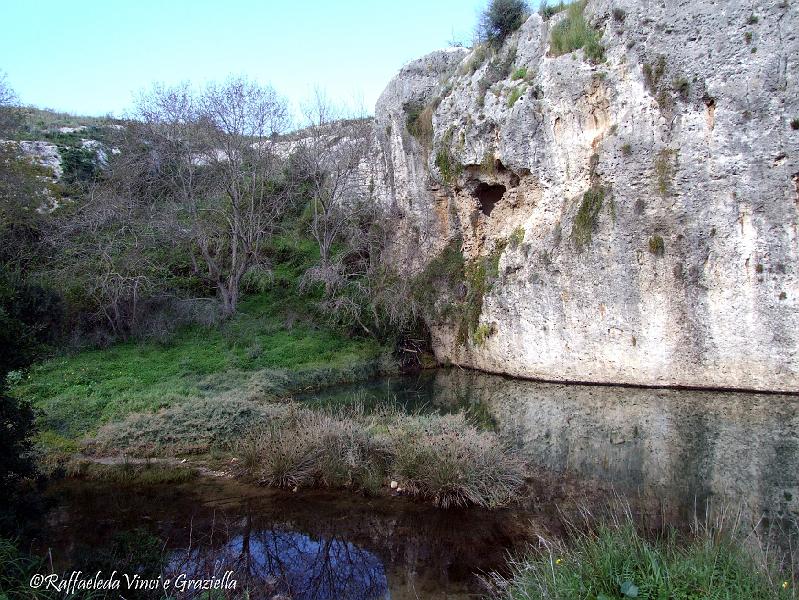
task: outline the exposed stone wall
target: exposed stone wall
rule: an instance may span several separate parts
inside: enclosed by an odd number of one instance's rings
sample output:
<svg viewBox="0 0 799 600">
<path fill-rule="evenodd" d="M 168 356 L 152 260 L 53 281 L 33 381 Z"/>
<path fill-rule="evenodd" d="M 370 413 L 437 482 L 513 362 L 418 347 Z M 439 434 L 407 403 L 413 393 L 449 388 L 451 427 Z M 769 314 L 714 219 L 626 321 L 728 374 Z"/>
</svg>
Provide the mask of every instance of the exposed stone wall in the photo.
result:
<svg viewBox="0 0 799 600">
<path fill-rule="evenodd" d="M 607 61 L 594 65 L 580 51 L 556 57 L 549 55 L 550 32 L 564 13 L 546 21 L 534 13 L 493 58 L 475 60 L 478 50 L 453 49 L 434 53 L 406 66 L 388 86 L 376 106 L 376 126 L 385 174 L 378 195 L 398 212 L 398 251 L 411 270 L 418 270 L 453 238 L 461 238 L 467 261 L 501 251 L 498 276 L 485 296 L 479 322 L 488 335 L 458 343 L 456 322 L 432 322 L 434 349 L 439 359 L 494 372 L 551 380 L 799 391 L 799 132 L 790 126 L 799 115 L 799 6 L 794 2 L 589 0 L 585 15 L 601 31 Z M 409 134 L 406 121 L 409 102 L 431 106 L 433 131 L 430 144 Z M 519 67 L 527 73 L 513 80 Z"/>
</svg>

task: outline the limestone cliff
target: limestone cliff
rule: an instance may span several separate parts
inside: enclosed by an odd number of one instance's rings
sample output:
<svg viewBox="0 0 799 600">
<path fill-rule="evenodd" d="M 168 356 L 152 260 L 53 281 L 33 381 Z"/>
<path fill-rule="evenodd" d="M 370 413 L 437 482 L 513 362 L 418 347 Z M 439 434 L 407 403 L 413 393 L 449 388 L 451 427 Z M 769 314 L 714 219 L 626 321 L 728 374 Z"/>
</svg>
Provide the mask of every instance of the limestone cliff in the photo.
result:
<svg viewBox="0 0 799 600">
<path fill-rule="evenodd" d="M 376 106 L 376 135 L 381 145 L 379 197 L 398 214 L 397 255 L 416 272 L 454 240 L 460 240 L 467 266 L 483 265 L 479 278 L 452 288 L 441 287 L 442 303 L 469 297 L 478 307 L 469 324 L 443 310 L 431 319 L 434 349 L 438 359 L 494 372 L 549 380 L 799 391 L 799 120 L 799 6 L 796 2 L 589 0 L 584 15 L 601 36 L 605 59 L 590 61 L 582 49 L 554 57 L 550 44 L 553 28 L 568 15 L 562 12 L 546 20 L 534 13 L 497 51 L 451 49 L 411 62 L 389 84 Z"/>
</svg>

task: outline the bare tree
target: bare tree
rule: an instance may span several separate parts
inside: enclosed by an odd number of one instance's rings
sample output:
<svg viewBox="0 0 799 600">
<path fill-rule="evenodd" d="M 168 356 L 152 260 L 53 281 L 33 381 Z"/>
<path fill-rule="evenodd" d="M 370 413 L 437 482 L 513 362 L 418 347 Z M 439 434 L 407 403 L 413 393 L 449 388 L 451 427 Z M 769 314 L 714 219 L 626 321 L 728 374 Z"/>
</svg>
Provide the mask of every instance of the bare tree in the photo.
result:
<svg viewBox="0 0 799 600">
<path fill-rule="evenodd" d="M 115 336 L 123 338 L 135 331 L 146 302 L 156 295 L 166 293 L 168 273 L 157 257 L 166 240 L 151 224 L 147 207 L 137 197 L 125 195 L 101 182 L 92 186 L 81 200 L 50 224 L 46 241 L 52 253 L 47 271 L 41 274 L 51 280 L 61 281 L 64 289 L 71 290 L 80 289 L 85 301 L 83 308 L 94 319 L 92 325 L 103 322 Z"/>
<path fill-rule="evenodd" d="M 283 172 L 283 163 L 276 153 L 271 139 L 287 128 L 289 121 L 286 102 L 272 89 L 243 79 L 231 79 L 220 85 L 211 84 L 198 94 L 186 85 L 173 88 L 157 87 L 139 101 L 138 115 L 145 127 L 143 144 L 158 195 L 164 193 L 172 209 L 170 225 L 175 228 L 175 235 L 186 237 L 193 249 L 193 264 L 196 274 L 204 278 L 217 289 L 226 316 L 236 312 L 242 278 L 249 271 L 268 268 L 262 253 L 263 246 L 277 230 L 280 217 L 290 198 L 290 188 Z M 141 164 L 132 171 L 142 172 Z"/>
<path fill-rule="evenodd" d="M 343 110 L 332 103 L 318 88 L 313 98 L 304 111 L 308 125 L 302 132 L 295 157 L 295 161 L 310 184 L 310 197 L 312 213 L 309 231 L 319 246 L 322 269 L 330 265 L 333 244 L 340 239 L 356 208 L 364 205 L 361 201 L 371 196 L 373 182 L 370 178 L 367 159 L 372 143 L 372 122 L 361 115 L 347 119 Z"/>
</svg>

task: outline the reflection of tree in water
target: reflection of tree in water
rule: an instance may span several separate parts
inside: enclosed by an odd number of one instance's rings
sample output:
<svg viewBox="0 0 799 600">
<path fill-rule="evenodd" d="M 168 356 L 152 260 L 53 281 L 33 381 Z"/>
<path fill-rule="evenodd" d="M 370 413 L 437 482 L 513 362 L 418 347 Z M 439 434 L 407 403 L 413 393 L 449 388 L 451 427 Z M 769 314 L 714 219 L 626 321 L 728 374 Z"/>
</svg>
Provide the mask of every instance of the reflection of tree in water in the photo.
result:
<svg viewBox="0 0 799 600">
<path fill-rule="evenodd" d="M 315 538 L 279 525 L 257 530 L 252 530 L 250 519 L 246 518 L 241 532 L 231 536 L 220 546 L 211 543 L 198 545 L 191 550 L 175 553 L 170 570 L 185 573 L 194 578 L 204 578 L 213 574 L 220 578 L 228 570 L 234 570 L 239 592 L 244 587 L 249 588 L 252 597 L 268 597 L 277 592 L 288 593 L 293 600 L 332 600 L 341 598 L 369 600 L 389 597 L 387 580 L 382 562 L 376 555 L 336 536 Z"/>
</svg>

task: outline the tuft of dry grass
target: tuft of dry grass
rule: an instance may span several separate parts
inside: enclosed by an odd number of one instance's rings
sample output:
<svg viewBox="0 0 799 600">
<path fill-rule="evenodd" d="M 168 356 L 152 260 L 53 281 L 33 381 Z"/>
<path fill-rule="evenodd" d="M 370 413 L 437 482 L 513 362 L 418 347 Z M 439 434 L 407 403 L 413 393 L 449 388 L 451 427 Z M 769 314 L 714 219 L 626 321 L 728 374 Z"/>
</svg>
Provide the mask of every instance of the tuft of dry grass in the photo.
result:
<svg viewBox="0 0 799 600">
<path fill-rule="evenodd" d="M 293 405 L 284 416 L 252 431 L 238 447 L 243 473 L 264 485 L 288 488 L 316 486 L 338 488 L 352 488 L 372 494 L 393 479 L 409 496 L 432 501 L 443 508 L 473 505 L 491 507 L 505 505 L 517 499 L 525 479 L 525 465 L 521 458 L 493 432 L 480 431 L 468 421 L 466 415 L 406 415 L 387 408 L 367 412 L 357 406 L 337 411 L 316 411 Z"/>
<path fill-rule="evenodd" d="M 473 505 L 492 507 L 502 506 L 513 501 L 524 483 L 524 464 L 519 455 L 492 432 L 479 431 L 469 424 L 463 413 L 452 415 L 430 415 L 422 417 L 406 417 L 400 422 L 400 435 L 395 444 L 394 470 L 401 485 L 415 496 L 431 500 L 442 508 Z"/>
</svg>

